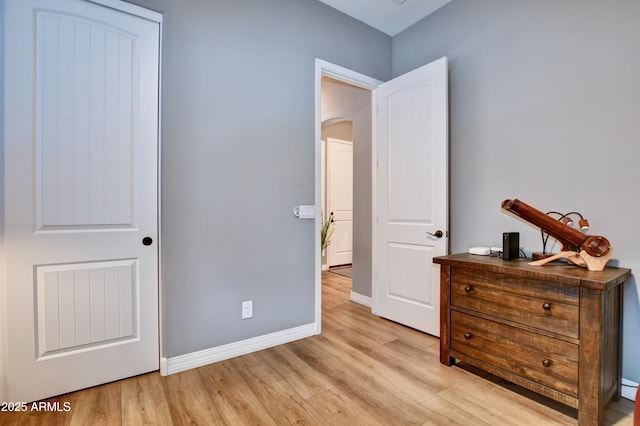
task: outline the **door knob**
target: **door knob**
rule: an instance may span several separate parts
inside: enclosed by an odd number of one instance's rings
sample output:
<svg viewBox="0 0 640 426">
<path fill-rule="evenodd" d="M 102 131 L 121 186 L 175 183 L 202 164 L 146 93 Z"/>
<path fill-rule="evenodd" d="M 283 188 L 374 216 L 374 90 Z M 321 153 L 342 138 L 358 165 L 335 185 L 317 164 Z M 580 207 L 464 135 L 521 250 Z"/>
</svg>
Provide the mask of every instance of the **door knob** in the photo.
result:
<svg viewBox="0 0 640 426">
<path fill-rule="evenodd" d="M 153 241 L 151 237 L 144 237 L 142 240 L 142 244 L 146 246 L 147 246 L 151 245 Z"/>
<path fill-rule="evenodd" d="M 427 234 L 434 237 L 438 238 L 442 238 L 444 234 L 443 235 L 443 231 L 439 230 L 438 230 L 434 233 L 426 232 L 426 234 Z"/>
</svg>

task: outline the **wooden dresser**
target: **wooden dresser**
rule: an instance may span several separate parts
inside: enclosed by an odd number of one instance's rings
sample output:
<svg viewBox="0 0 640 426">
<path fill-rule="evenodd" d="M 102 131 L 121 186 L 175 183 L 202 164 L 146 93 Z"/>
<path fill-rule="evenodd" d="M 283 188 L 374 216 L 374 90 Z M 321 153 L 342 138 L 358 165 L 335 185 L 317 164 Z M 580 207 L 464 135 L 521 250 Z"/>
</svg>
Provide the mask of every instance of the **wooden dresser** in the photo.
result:
<svg viewBox="0 0 640 426">
<path fill-rule="evenodd" d="M 461 361 L 577 409 L 580 425 L 602 424 L 603 409 L 609 401 L 620 396 L 620 318 L 622 284 L 630 278 L 630 269 L 606 267 L 604 271 L 596 272 L 563 263 L 553 263 L 540 267 L 529 266 L 526 259 L 506 260 L 496 257 L 457 254 L 433 258 L 434 263 L 441 264 L 441 291 L 440 362 L 446 365 Z"/>
</svg>

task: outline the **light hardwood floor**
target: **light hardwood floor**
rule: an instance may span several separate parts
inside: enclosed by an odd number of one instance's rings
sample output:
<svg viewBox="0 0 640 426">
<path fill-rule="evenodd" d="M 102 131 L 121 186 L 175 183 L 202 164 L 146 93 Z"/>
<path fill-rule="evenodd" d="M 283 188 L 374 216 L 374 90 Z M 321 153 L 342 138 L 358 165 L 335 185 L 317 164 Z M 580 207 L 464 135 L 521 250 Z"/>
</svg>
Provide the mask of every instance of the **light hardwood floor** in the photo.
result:
<svg viewBox="0 0 640 426">
<path fill-rule="evenodd" d="M 438 339 L 372 315 L 369 308 L 349 301 L 350 279 L 326 271 L 323 275 L 323 331 L 321 335 L 233 359 L 165 377 L 156 372 L 53 398 L 47 402 L 72 405 L 69 412 L 29 412 L 25 414 L 0 413 L 0 425 L 280 425 L 294 424 L 317 425 L 577 425 L 576 411 L 546 401 L 540 402 L 512 391 L 513 386 L 498 380 L 488 380 L 464 368 L 443 366 L 439 362 Z M 633 425 L 633 402 L 623 399 L 608 406 L 605 421 L 607 425 Z"/>
</svg>

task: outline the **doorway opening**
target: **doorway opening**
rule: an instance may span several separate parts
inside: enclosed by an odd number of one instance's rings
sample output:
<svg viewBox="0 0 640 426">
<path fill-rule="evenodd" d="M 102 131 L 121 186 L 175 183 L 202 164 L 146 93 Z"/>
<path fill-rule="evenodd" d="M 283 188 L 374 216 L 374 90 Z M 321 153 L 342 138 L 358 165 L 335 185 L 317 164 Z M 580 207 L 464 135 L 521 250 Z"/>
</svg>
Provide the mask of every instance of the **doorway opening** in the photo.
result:
<svg viewBox="0 0 640 426">
<path fill-rule="evenodd" d="M 344 257 L 332 264 L 328 263 L 327 256 L 320 253 L 316 258 L 316 301 L 317 323 L 320 328 L 320 314 L 322 307 L 322 276 L 327 274 L 330 266 L 351 265 L 351 277 L 340 277 L 351 282 L 350 299 L 371 307 L 372 267 L 371 263 L 372 231 L 372 209 L 373 91 L 381 82 L 348 69 L 317 59 L 316 66 L 316 204 L 321 212 L 320 218 L 329 218 L 333 209 L 334 215 L 334 248 L 350 253 L 351 258 Z M 339 218 L 337 210 L 328 206 L 326 168 L 330 143 L 340 148 L 337 155 L 339 163 L 351 162 L 352 172 L 350 178 L 338 178 L 345 181 L 350 190 L 342 193 L 342 201 L 350 199 L 352 208 L 350 212 L 341 211 Z M 341 227 L 351 231 L 347 240 L 349 249 L 344 250 L 344 236 L 340 236 Z M 318 238 L 322 222 L 317 220 Z M 351 149 L 350 155 L 347 148 L 350 143 Z"/>
<path fill-rule="evenodd" d="M 431 334 L 439 335 L 439 269 L 432 264 L 433 257 L 446 254 L 448 243 L 447 223 L 448 213 L 448 59 L 444 57 L 383 83 L 341 67 L 316 59 L 316 206 L 320 217 L 320 125 L 325 107 L 322 101 L 322 77 L 328 77 L 366 93 L 369 103 L 353 115 L 354 160 L 359 161 L 358 148 L 369 148 L 366 180 L 355 182 L 359 174 L 354 161 L 354 196 L 365 194 L 368 200 L 354 200 L 354 262 L 351 300 L 368 303 L 375 314 Z M 316 258 L 317 271 L 316 292 L 318 334 L 321 327 L 320 316 L 321 302 L 320 257 L 319 252 Z M 369 145 L 359 143 L 359 129 L 368 135 Z M 360 226 L 367 231 L 361 233 L 362 240 L 358 241 L 357 231 Z M 357 214 L 358 206 L 362 206 L 366 214 Z M 319 241 L 320 237 L 320 223 L 316 220 Z"/>
</svg>

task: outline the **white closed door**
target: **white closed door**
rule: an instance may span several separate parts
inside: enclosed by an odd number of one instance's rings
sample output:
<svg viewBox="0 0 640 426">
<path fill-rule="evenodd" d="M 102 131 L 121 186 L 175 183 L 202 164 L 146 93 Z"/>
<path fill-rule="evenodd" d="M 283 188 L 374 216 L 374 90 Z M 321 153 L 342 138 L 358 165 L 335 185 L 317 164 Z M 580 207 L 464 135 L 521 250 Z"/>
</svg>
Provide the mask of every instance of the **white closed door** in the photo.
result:
<svg viewBox="0 0 640 426">
<path fill-rule="evenodd" d="M 440 301 L 439 266 L 432 263 L 433 257 L 447 254 L 448 224 L 448 65 L 446 57 L 379 85 L 376 91 L 377 115 L 377 137 L 375 182 L 376 188 L 374 206 L 374 281 L 372 299 L 373 313 L 439 337 Z"/>
<path fill-rule="evenodd" d="M 5 0 L 4 167 L 4 281 L 4 399 L 8 401 L 32 401 L 155 370 L 159 368 L 158 306 L 158 106 L 160 15 L 123 2 L 109 1 L 107 6 L 83 0 Z"/>
<path fill-rule="evenodd" d="M 331 222 L 331 226 L 334 230 L 331 240 L 331 244 L 327 247 L 327 258 L 328 266 L 348 265 L 352 263 L 353 239 L 353 142 L 338 139 L 328 138 L 327 143 L 328 147 L 327 162 L 327 177 L 329 218 Z"/>
</svg>

